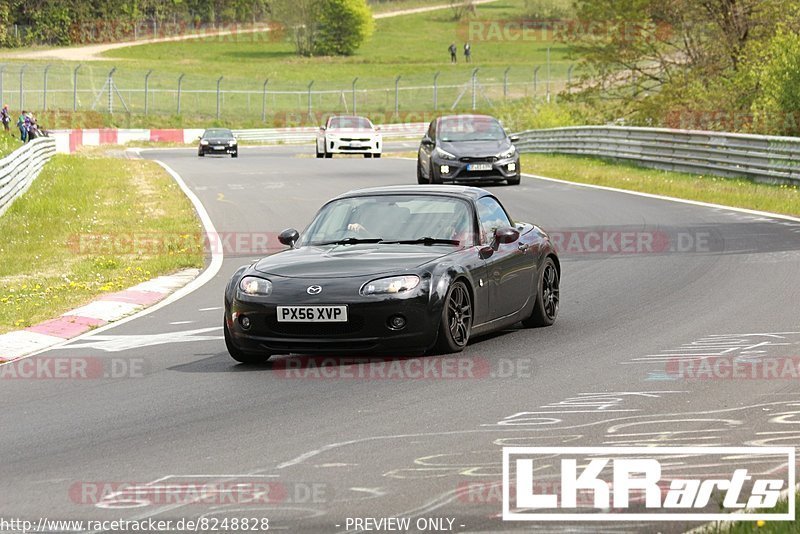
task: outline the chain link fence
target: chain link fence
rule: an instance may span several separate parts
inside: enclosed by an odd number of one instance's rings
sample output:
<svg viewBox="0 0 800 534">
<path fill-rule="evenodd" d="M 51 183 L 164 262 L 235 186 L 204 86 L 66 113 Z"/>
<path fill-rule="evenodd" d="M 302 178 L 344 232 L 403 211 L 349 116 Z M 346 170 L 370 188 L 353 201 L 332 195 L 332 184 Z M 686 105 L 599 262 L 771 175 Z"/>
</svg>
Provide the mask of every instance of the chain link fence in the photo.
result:
<svg viewBox="0 0 800 534">
<path fill-rule="evenodd" d="M 180 116 L 258 120 L 271 123 L 303 119 L 326 113 L 379 113 L 386 121 L 413 113 L 482 110 L 490 109 L 506 100 L 525 98 L 555 99 L 559 93 L 568 90 L 573 78 L 571 65 L 565 64 L 475 68 L 469 66 L 428 74 L 399 75 L 389 79 L 355 78 L 347 82 L 337 82 L 310 80 L 304 83 L 289 83 L 277 80 L 254 80 L 222 75 L 216 78 L 194 76 L 190 73 L 170 73 L 130 70 L 112 65 L 20 64 L 0 64 L 0 99 L 13 110 L 95 112 L 115 114 L 122 113 L 161 116 Z"/>
</svg>

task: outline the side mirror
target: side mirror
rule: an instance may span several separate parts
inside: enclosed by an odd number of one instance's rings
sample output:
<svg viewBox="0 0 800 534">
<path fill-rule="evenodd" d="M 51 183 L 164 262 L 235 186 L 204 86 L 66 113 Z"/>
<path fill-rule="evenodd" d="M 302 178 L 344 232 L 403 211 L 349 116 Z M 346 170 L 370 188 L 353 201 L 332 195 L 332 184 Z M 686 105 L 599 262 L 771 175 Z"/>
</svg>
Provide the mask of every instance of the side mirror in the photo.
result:
<svg viewBox="0 0 800 534">
<path fill-rule="evenodd" d="M 376 126 L 374 129 L 377 131 L 381 131 L 382 127 L 381 129 L 381 126 Z"/>
<path fill-rule="evenodd" d="M 327 130 L 326 129 L 326 127 L 327 126 L 324 125 L 320 126 L 320 130 L 323 131 Z"/>
<path fill-rule="evenodd" d="M 494 233 L 494 239 L 495 243 L 500 244 L 507 244 L 512 243 L 518 240 L 520 235 L 520 232 L 514 228 L 510 227 L 502 227 L 496 229 Z"/>
<path fill-rule="evenodd" d="M 509 139 L 511 143 L 515 143 L 519 142 L 520 138 L 518 135 L 511 135 Z"/>
<path fill-rule="evenodd" d="M 278 239 L 280 243 L 286 246 L 293 247 L 295 242 L 299 239 L 299 232 L 295 229 L 291 228 L 283 231 L 279 234 Z"/>
<path fill-rule="evenodd" d="M 421 145 L 427 148 L 431 148 L 434 146 L 434 142 L 428 137 L 426 135 L 421 141 Z"/>
</svg>

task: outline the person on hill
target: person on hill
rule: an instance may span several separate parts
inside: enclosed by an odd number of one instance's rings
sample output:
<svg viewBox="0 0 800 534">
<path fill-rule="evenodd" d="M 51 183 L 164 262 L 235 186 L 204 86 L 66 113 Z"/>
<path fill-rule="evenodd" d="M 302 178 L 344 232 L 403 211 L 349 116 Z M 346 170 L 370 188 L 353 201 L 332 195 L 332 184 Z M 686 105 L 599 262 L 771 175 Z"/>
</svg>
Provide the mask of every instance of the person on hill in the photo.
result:
<svg viewBox="0 0 800 534">
<path fill-rule="evenodd" d="M 27 112 L 23 110 L 18 119 L 16 124 L 20 132 L 21 139 L 23 143 L 27 141 L 27 129 L 26 124 L 27 116 Z"/>
<path fill-rule="evenodd" d="M 2 110 L 0 110 L 0 122 L 2 122 L 4 129 L 7 133 L 10 132 L 10 126 L 11 117 L 8 109 L 8 105 L 4 103 Z"/>
<path fill-rule="evenodd" d="M 455 43 L 451 43 L 451 44 L 448 49 L 450 53 L 451 63 L 457 63 L 457 49 Z"/>
<path fill-rule="evenodd" d="M 471 63 L 471 46 L 468 42 L 464 44 L 464 54 L 466 63 Z"/>
</svg>

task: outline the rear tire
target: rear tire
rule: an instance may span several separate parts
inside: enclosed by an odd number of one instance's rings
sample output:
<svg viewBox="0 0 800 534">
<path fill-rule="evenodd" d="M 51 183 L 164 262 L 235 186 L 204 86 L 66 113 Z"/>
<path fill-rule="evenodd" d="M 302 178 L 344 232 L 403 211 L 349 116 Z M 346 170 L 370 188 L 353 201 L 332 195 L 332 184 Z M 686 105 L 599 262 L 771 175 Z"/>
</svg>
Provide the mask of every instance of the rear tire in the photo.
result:
<svg viewBox="0 0 800 534">
<path fill-rule="evenodd" d="M 227 324 L 227 320 L 223 319 L 224 336 L 226 348 L 230 356 L 235 360 L 241 363 L 250 365 L 264 363 L 272 356 L 269 354 L 264 354 L 244 353 L 233 344 Z"/>
<path fill-rule="evenodd" d="M 527 327 L 542 327 L 551 326 L 557 318 L 560 294 L 559 293 L 560 276 L 556 268 L 555 263 L 551 257 L 547 257 L 538 280 L 536 299 L 532 313 L 530 317 L 522 321 L 523 325 Z"/>
<path fill-rule="evenodd" d="M 460 352 L 465 348 L 469 340 L 472 323 L 472 303 L 470 294 L 466 284 L 460 279 L 451 284 L 446 296 L 439 326 L 436 344 L 434 349 L 437 354 Z"/>
</svg>

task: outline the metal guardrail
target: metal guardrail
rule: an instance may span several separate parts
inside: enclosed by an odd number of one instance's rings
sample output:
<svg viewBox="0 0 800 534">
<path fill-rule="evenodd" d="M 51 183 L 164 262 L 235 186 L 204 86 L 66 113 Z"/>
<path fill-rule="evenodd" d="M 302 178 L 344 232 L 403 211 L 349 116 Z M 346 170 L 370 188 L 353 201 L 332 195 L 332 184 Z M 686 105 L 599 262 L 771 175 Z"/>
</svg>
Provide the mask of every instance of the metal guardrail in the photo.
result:
<svg viewBox="0 0 800 534">
<path fill-rule="evenodd" d="M 36 138 L 0 161 L 0 215 L 4 214 L 11 204 L 28 189 L 33 181 L 38 175 L 44 165 L 56 151 L 56 144 L 54 139 L 48 138 Z"/>
<path fill-rule="evenodd" d="M 289 127 L 285 128 L 232 130 L 236 139 L 255 141 L 297 143 L 307 142 L 315 140 L 319 131 L 318 127 Z M 400 123 L 396 124 L 379 125 L 379 131 L 384 139 L 411 137 L 421 137 L 428 127 L 428 123 Z"/>
<path fill-rule="evenodd" d="M 609 126 L 591 126 L 587 127 L 570 127 L 541 130 L 531 130 L 519 133 L 520 140 L 516 145 L 521 152 L 558 153 L 596 156 L 635 161 L 644 166 L 673 171 L 710 174 L 728 177 L 743 177 L 762 182 L 800 184 L 800 138 L 727 133 L 721 132 Z"/>
</svg>

